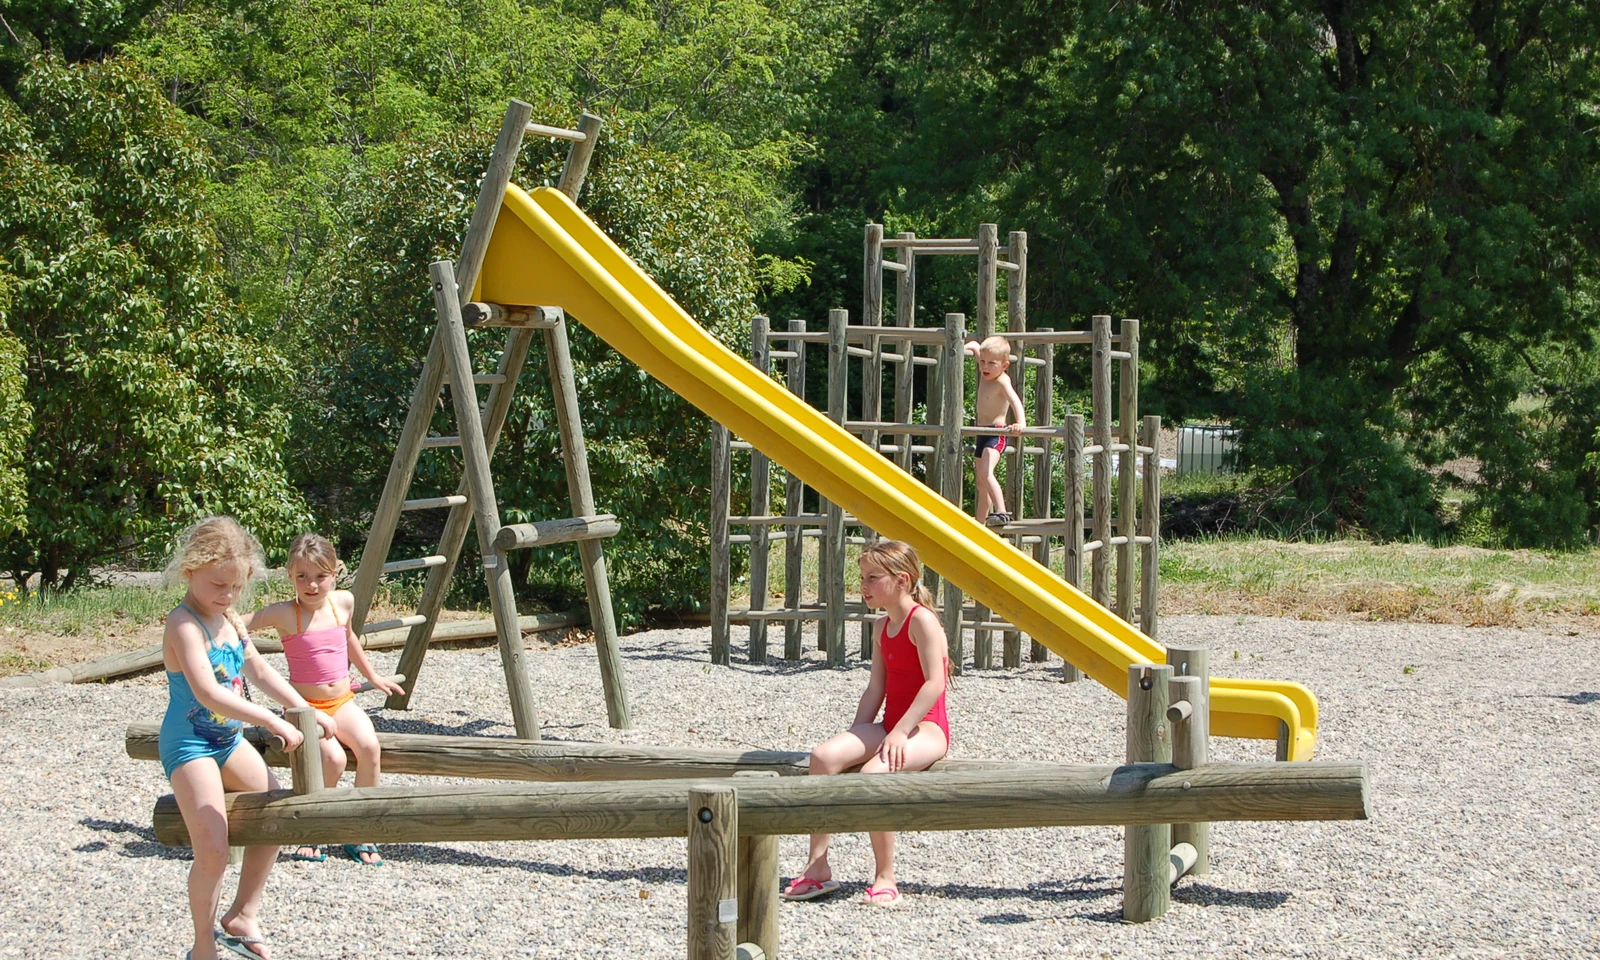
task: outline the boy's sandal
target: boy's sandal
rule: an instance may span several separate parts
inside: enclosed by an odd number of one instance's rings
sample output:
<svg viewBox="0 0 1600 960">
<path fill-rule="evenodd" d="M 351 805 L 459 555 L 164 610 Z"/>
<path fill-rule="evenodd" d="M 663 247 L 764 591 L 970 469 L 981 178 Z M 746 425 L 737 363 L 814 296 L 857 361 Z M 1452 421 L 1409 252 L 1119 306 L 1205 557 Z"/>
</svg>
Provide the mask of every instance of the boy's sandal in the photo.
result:
<svg viewBox="0 0 1600 960">
<path fill-rule="evenodd" d="M 375 845 L 368 843 L 360 844 L 344 844 L 343 849 L 347 856 L 356 862 L 366 866 L 380 866 L 385 865 Z M 369 860 L 363 859 L 363 855 L 371 855 L 377 859 Z"/>
<path fill-rule="evenodd" d="M 289 859 L 298 861 L 315 862 L 322 862 L 326 860 L 326 855 L 320 845 L 303 844 L 288 855 Z M 299 851 L 304 849 L 308 849 L 313 851 L 314 855 L 303 854 Z"/>
<path fill-rule="evenodd" d="M 260 938 L 247 936 L 236 936 L 220 930 L 215 935 L 215 940 L 219 946 L 234 953 L 251 960 L 261 960 L 263 954 L 251 950 L 248 945 L 253 944 L 265 945 L 265 941 Z"/>
<path fill-rule="evenodd" d="M 792 901 L 808 901 L 831 893 L 838 890 L 842 884 L 834 880 L 819 881 L 812 878 L 802 876 L 793 880 L 780 894 L 781 899 Z"/>
<path fill-rule="evenodd" d="M 902 896 L 897 887 L 881 888 L 868 887 L 865 892 L 864 902 L 869 905 L 884 907 L 894 906 L 901 902 Z"/>
</svg>

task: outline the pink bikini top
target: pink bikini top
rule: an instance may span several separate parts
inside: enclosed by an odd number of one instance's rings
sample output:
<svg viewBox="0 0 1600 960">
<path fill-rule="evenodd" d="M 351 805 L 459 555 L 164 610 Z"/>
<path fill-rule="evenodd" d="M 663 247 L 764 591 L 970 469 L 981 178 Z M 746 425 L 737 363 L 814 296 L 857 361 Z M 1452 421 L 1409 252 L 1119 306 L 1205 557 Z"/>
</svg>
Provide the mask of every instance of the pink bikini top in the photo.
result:
<svg viewBox="0 0 1600 960">
<path fill-rule="evenodd" d="M 296 599 L 295 606 L 297 633 L 281 638 L 291 681 L 303 684 L 325 684 L 348 678 L 350 667 L 347 644 L 347 626 L 337 622 L 337 607 L 332 608 L 336 625 L 325 629 L 310 631 L 301 630 L 300 607 Z"/>
</svg>

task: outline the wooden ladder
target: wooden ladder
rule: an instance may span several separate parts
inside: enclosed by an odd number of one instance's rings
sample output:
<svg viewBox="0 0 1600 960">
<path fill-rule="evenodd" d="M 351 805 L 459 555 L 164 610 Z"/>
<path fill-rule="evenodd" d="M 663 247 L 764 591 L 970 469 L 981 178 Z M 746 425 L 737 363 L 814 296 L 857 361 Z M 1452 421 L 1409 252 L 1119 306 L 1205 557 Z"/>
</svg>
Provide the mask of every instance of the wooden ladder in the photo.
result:
<svg viewBox="0 0 1600 960">
<path fill-rule="evenodd" d="M 399 665 L 404 693 L 389 697 L 387 708 L 407 709 L 471 521 L 476 528 L 517 736 L 537 740 L 541 728 L 526 661 L 506 551 L 575 541 L 580 549 L 610 726 L 627 729 L 631 723 L 601 540 L 618 532 L 616 517 L 596 514 L 564 315 L 559 308 L 469 304 L 525 132 L 573 141 L 558 187 L 576 201 L 602 124 L 599 118 L 585 113 L 575 131 L 529 123 L 532 107 L 514 99 L 509 105 L 456 265 L 444 260 L 430 265 L 431 288 L 438 320 L 373 520 L 353 589 L 355 604 L 352 625 L 357 631 L 410 627 Z M 501 526 L 490 463 L 535 334 L 544 331 L 573 516 L 546 522 Z M 364 620 L 383 574 L 425 568 L 429 575 L 416 614 L 368 625 Z M 417 559 L 387 560 L 402 511 L 446 508 L 449 512 L 436 553 Z M 424 449 L 459 447 L 465 470 L 455 494 L 407 499 L 417 461 Z M 474 372 L 465 330 L 483 327 L 509 327 L 505 344 L 492 375 Z M 427 434 L 444 385 L 449 384 L 457 431 L 449 436 Z M 487 399 L 479 406 L 476 386 L 488 386 Z"/>
</svg>

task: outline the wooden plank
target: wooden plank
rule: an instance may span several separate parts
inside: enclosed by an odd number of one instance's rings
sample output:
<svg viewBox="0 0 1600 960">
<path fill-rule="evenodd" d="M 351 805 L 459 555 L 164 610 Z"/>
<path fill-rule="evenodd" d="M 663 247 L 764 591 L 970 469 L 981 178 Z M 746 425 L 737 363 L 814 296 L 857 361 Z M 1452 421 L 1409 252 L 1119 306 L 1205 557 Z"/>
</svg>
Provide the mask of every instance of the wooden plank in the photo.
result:
<svg viewBox="0 0 1600 960">
<path fill-rule="evenodd" d="M 897 260 L 903 269 L 896 274 L 895 326 L 907 329 L 915 326 L 916 263 L 914 250 L 902 246 L 896 252 Z M 909 337 L 898 340 L 898 349 L 903 357 L 913 358 L 913 362 L 897 365 L 894 376 L 894 420 L 905 424 L 910 418 L 913 408 L 915 359 L 915 344 Z M 908 432 L 899 438 L 898 449 L 894 451 L 895 461 L 902 469 L 911 472 L 913 438 Z M 913 238 L 915 234 L 901 233 L 899 239 Z"/>
<path fill-rule="evenodd" d="M 1032 462 L 1033 498 L 1033 514 L 1039 518 L 1052 518 L 1054 482 L 1051 442 L 1048 438 L 1041 443 L 1042 451 Z M 1053 425 L 1054 418 L 1053 395 L 1055 350 L 1053 346 L 1041 345 L 1036 348 L 1045 362 L 1036 375 L 1034 423 L 1040 425 Z M 1051 563 L 1049 538 L 1042 535 L 1034 545 L 1033 555 L 1036 562 L 1048 569 Z M 1048 662 L 1050 654 L 1047 648 L 1036 639 L 1030 642 L 1030 659 L 1034 662 Z M 1016 251 L 1020 242 L 1023 256 L 1021 261 L 1026 264 L 1026 233 L 1015 232 L 1011 234 L 1011 250 Z"/>
<path fill-rule="evenodd" d="M 1112 527 L 1112 490 L 1111 457 L 1107 451 L 1112 443 L 1113 404 L 1111 399 L 1110 316 L 1097 315 L 1093 318 L 1095 338 L 1093 352 L 1092 403 L 1093 435 L 1100 450 L 1094 455 L 1093 476 L 1093 538 L 1103 545 L 1110 538 Z M 1107 550 L 1096 550 L 1092 555 L 1092 598 L 1103 607 L 1111 606 L 1110 555 Z"/>
<path fill-rule="evenodd" d="M 738 919 L 737 877 L 739 821 L 737 795 L 732 786 L 695 786 L 688 791 L 687 842 L 687 870 L 688 960 L 734 960 Z"/>
<path fill-rule="evenodd" d="M 1158 636 L 1160 501 L 1160 457 L 1161 417 L 1147 414 L 1143 419 L 1143 433 L 1150 452 L 1144 455 L 1145 461 L 1141 515 L 1138 533 L 1141 538 L 1141 596 L 1139 624 L 1142 633 L 1153 640 Z"/>
<path fill-rule="evenodd" d="M 1188 700 L 1192 708 L 1187 718 L 1174 724 L 1173 745 L 1173 763 L 1181 769 L 1191 769 L 1209 763 L 1209 653 L 1204 647 L 1168 647 L 1167 660 L 1175 672 L 1170 684 L 1170 701 Z M 1209 849 L 1209 823 L 1180 823 L 1172 824 L 1172 841 L 1174 845 L 1185 843 L 1192 845 L 1196 852 L 1196 860 L 1187 872 L 1192 875 L 1201 876 L 1210 874 Z"/>
<path fill-rule="evenodd" d="M 1125 347 L 1126 358 L 1119 361 L 1117 381 L 1119 389 L 1118 438 L 1124 449 L 1120 451 L 1117 490 L 1116 529 L 1119 535 L 1132 539 L 1138 532 L 1137 466 L 1139 378 L 1138 355 L 1139 321 L 1125 318 L 1121 323 L 1122 340 Z M 1116 555 L 1116 612 L 1124 621 L 1133 622 L 1135 548 L 1130 539 L 1118 547 Z"/>
<path fill-rule="evenodd" d="M 1196 821 L 1358 820 L 1370 818 L 1367 770 L 1361 763 L 1298 762 L 1292 763 L 1218 764 L 1181 772 L 1170 764 L 1063 766 L 1048 769 L 939 771 L 904 775 L 795 776 L 740 784 L 740 832 L 743 836 L 913 830 L 921 831 L 1150 824 Z M 326 790 L 299 798 L 286 792 L 227 794 L 230 842 L 237 845 L 361 842 L 378 843 L 669 837 L 686 835 L 683 781 L 540 784 L 495 783 L 435 786 L 406 785 Z M 175 800 L 169 795 L 157 801 L 153 821 L 157 840 L 170 846 L 187 846 L 187 834 Z"/>
<path fill-rule="evenodd" d="M 378 732 L 385 772 L 400 774 L 525 782 L 590 782 L 728 777 L 752 771 L 788 777 L 808 775 L 809 752 L 679 747 L 658 747 L 582 742 Z M 159 761 L 159 721 L 129 724 L 125 731 L 125 751 L 134 760 Z M 290 762 L 279 741 L 261 727 L 245 727 L 245 739 L 262 752 L 268 765 L 286 768 Z M 1050 765 L 1029 762 L 943 759 L 932 770 L 985 770 L 1040 769 Z M 345 749 L 353 764 L 355 756 Z"/>
<path fill-rule="evenodd" d="M 583 135 L 583 139 L 575 141 L 569 150 L 557 188 L 576 203 L 591 163 L 593 152 L 599 141 L 602 122 L 598 116 L 588 113 L 582 113 L 576 130 Z"/>
<path fill-rule="evenodd" d="M 613 514 L 602 514 L 594 516 L 583 516 L 503 526 L 495 541 L 496 547 L 503 551 L 547 546 L 570 542 L 609 538 L 620 532 L 620 524 Z"/>
<path fill-rule="evenodd" d="M 525 129 L 526 133 L 541 136 L 579 142 L 587 141 L 588 137 L 581 131 L 535 123 L 528 123 Z"/>
<path fill-rule="evenodd" d="M 446 562 L 446 558 L 440 554 L 416 558 L 388 562 L 383 565 L 383 573 L 401 572 L 416 569 L 424 569 L 439 566 Z"/>
<path fill-rule="evenodd" d="M 1124 851 L 1124 892 L 1123 919 L 1128 922 L 1144 922 L 1164 915 L 1170 907 L 1169 855 L 1172 847 L 1170 823 L 1130 825 L 1125 828 Z M 1169 722 L 1165 714 L 1168 704 L 1168 684 L 1173 672 L 1170 665 L 1134 665 L 1128 668 L 1127 707 L 1127 758 L 1130 763 L 1171 763 L 1172 750 Z"/>
<path fill-rule="evenodd" d="M 291 707 L 285 709 L 285 719 L 300 732 L 303 741 L 289 755 L 294 795 L 306 795 L 325 789 L 320 741 L 321 727 L 316 718 L 316 710 L 311 707 Z"/>
<path fill-rule="evenodd" d="M 803 599 L 803 573 L 804 541 L 799 523 L 786 526 L 785 563 L 785 608 L 797 608 Z M 805 401 L 805 366 L 806 350 L 804 341 L 795 344 L 795 357 L 787 365 L 786 384 L 791 393 L 801 400 Z M 791 472 L 786 476 L 785 487 L 784 512 L 792 517 L 804 514 L 804 485 L 799 477 Z M 797 619 L 785 622 L 784 660 L 796 661 L 803 656 L 803 623 Z M 798 334 L 805 332 L 805 321 L 792 318 L 788 323 L 789 332 Z"/>
<path fill-rule="evenodd" d="M 978 257 L 976 335 L 980 340 L 994 335 L 996 331 L 996 298 L 998 247 L 998 226 L 993 223 L 980 223 L 977 236 L 976 252 Z"/>
<path fill-rule="evenodd" d="M 864 256 L 863 309 L 861 325 L 870 328 L 883 327 L 883 228 L 881 224 L 870 223 L 865 227 Z M 864 340 L 865 363 L 862 371 L 859 416 L 862 421 L 876 422 L 881 418 L 883 385 L 883 339 L 875 334 L 868 334 Z M 861 659 L 870 659 L 873 653 L 872 623 L 862 622 L 859 637 Z M 878 429 L 870 428 L 860 435 L 863 442 L 876 450 L 881 441 Z M 868 542 L 878 539 L 876 533 L 864 527 L 863 534 Z"/>
<path fill-rule="evenodd" d="M 819 594 L 830 612 L 821 625 L 829 666 L 840 666 L 846 661 L 846 651 L 844 643 L 845 621 L 842 615 L 845 601 L 845 555 L 843 508 L 830 500 L 826 503 L 827 533 L 822 549 L 828 561 L 823 567 L 823 580 Z M 848 359 L 845 355 L 845 329 L 848 323 L 848 312 L 842 309 L 830 309 L 829 317 L 828 366 L 828 418 L 841 425 L 847 418 Z"/>
<path fill-rule="evenodd" d="M 561 443 L 570 504 L 574 516 L 584 517 L 597 515 L 593 492 L 566 323 L 545 331 L 546 352 Z M 616 729 L 631 728 L 631 718 L 605 559 L 601 543 L 597 539 L 578 540 L 578 549 L 586 587 L 586 591 L 609 724 Z"/>
<path fill-rule="evenodd" d="M 937 421 L 944 427 L 940 442 L 938 482 L 940 495 L 963 511 L 965 454 L 960 430 L 965 418 L 965 315 L 951 312 L 944 317 L 945 340 L 940 355 L 940 408 Z M 962 592 L 954 583 L 944 581 L 942 618 L 947 640 L 952 673 L 958 675 L 963 671 L 964 634 L 960 624 Z"/>
<path fill-rule="evenodd" d="M 537 710 L 517 622 L 517 612 L 510 571 L 503 554 L 498 555 L 492 546 L 499 532 L 500 522 L 479 406 L 474 391 L 451 391 L 458 428 L 461 436 L 465 478 L 469 486 L 475 524 L 490 601 L 499 639 L 503 669 L 514 722 L 519 736 L 537 739 L 540 729 Z M 461 318 L 453 270 L 449 261 L 438 261 L 430 265 L 435 309 L 440 321 L 446 362 L 457 383 L 469 382 L 472 372 L 471 359 Z"/>
<path fill-rule="evenodd" d="M 731 467 L 730 434 L 726 427 L 713 421 L 711 433 L 710 561 L 710 583 L 709 606 L 711 631 L 710 642 L 710 661 L 717 665 L 728 665 L 731 661 L 731 638 L 727 616 L 731 586 L 731 552 L 728 518 L 731 507 Z"/>
<path fill-rule="evenodd" d="M 739 913 L 736 938 L 741 944 L 754 943 L 768 960 L 776 960 L 779 948 L 779 854 L 778 837 L 748 835 L 739 837 L 739 856 L 737 870 Z M 736 782 L 743 782 L 752 777 L 771 777 L 778 774 L 767 771 L 742 771 L 736 775 Z"/>
<path fill-rule="evenodd" d="M 769 590 L 770 545 L 768 526 L 759 524 L 751 531 L 750 558 L 750 606 L 756 609 L 765 608 Z M 771 483 L 771 460 L 759 451 L 753 451 L 750 458 L 751 480 L 749 506 L 750 514 L 765 515 L 770 513 Z M 770 377 L 771 371 L 769 317 L 758 315 L 751 320 L 752 358 L 757 369 Z M 767 625 L 765 621 L 756 621 L 748 625 L 747 660 L 752 663 L 765 663 L 767 659 Z"/>
<path fill-rule="evenodd" d="M 521 306 L 475 301 L 463 305 L 463 323 L 470 329 L 496 327 L 526 329 L 545 329 L 564 322 L 564 311 L 558 307 Z M 474 382 L 494 382 L 479 380 L 475 377 Z"/>
</svg>

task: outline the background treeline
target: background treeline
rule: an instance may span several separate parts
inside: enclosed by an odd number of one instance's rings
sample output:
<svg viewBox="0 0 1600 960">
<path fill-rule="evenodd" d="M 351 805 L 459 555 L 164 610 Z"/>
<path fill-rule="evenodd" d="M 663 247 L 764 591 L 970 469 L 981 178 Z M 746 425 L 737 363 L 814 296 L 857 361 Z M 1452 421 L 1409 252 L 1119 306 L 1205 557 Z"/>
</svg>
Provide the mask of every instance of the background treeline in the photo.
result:
<svg viewBox="0 0 1600 960">
<path fill-rule="evenodd" d="M 820 320 L 828 307 L 860 304 L 860 224 L 958 237 L 985 219 L 1030 231 L 1030 322 L 1066 328 L 1097 312 L 1144 318 L 1145 397 L 1166 418 L 1227 418 L 1246 430 L 1242 448 L 1259 516 L 1279 529 L 1560 547 L 1587 541 L 1600 521 L 1600 353 L 1596 297 L 1600 268 L 1600 10 L 1578 1 L 1191 4 L 739 0 L 653 3 L 264 0 L 4 0 L 0 36 L 0 568 L 62 587 L 106 560 L 157 555 L 174 527 L 203 512 L 233 511 L 279 550 L 296 530 L 317 527 L 358 550 L 430 330 L 425 263 L 453 254 L 506 99 L 516 95 L 553 123 L 594 111 L 608 123 L 584 201 L 591 214 L 708 328 L 741 346 L 753 311 Z M 627 523 L 609 547 L 623 615 L 696 605 L 703 591 L 708 422 L 579 329 L 574 334 L 596 492 Z M 508 520 L 563 513 L 567 496 L 539 357 L 534 356 L 496 462 Z M 939 262 L 921 278 L 919 312 L 972 311 L 970 268 Z M 578 595 L 574 557 L 519 554 L 526 588 L 558 604 Z M 563 151 L 530 142 L 518 182 L 550 181 Z M 415 490 L 453 486 L 449 455 L 426 454 Z M 405 535 L 424 543 L 438 532 L 419 520 Z M 1062 363 L 1069 392 L 1087 371 Z"/>
</svg>

